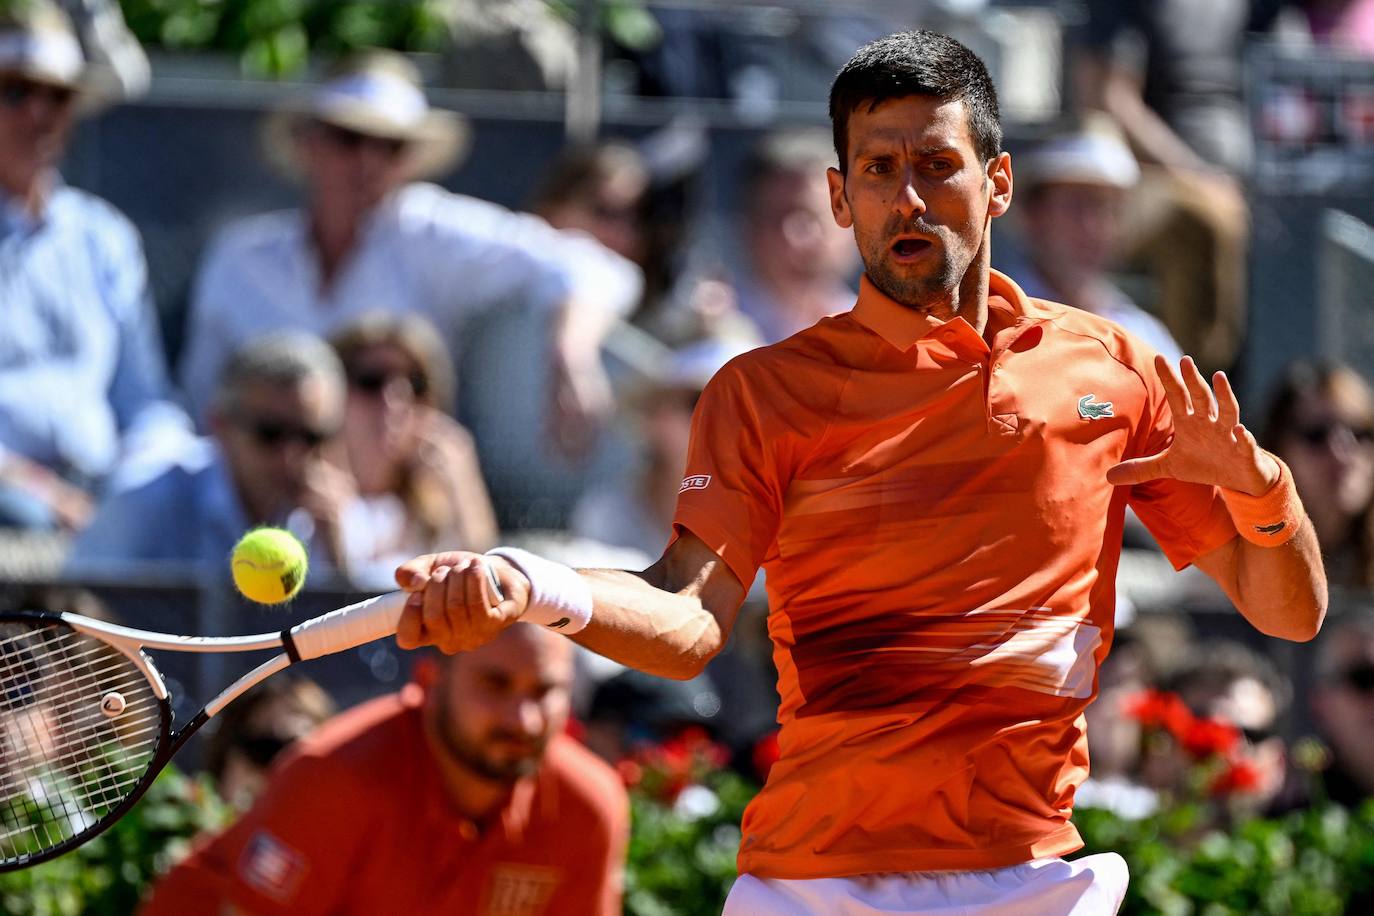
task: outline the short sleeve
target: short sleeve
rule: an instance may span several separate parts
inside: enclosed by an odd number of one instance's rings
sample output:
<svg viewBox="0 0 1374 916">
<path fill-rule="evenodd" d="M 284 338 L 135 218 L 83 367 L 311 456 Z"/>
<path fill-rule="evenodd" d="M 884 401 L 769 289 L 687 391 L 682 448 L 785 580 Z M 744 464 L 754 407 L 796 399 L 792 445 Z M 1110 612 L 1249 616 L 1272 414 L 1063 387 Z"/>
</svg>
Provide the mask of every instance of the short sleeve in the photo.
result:
<svg viewBox="0 0 1374 916">
<path fill-rule="evenodd" d="M 684 481 L 681 485 L 674 520 L 674 540 L 685 529 L 695 535 L 723 559 L 742 584 L 748 587 L 775 541 L 781 518 L 784 475 L 779 467 L 778 438 L 767 429 L 764 413 L 749 391 L 737 360 L 716 374 L 703 393 L 694 414 Z"/>
<path fill-rule="evenodd" d="M 1158 479 L 1133 486 L 1127 502 L 1156 539 L 1174 567 L 1180 570 L 1238 535 L 1217 487 L 1168 479 Z M 1135 453 L 1126 457 L 1143 457 L 1156 454 L 1168 447 L 1173 437 L 1172 417 L 1162 387 L 1153 371 L 1145 370 L 1140 373 L 1147 387 L 1146 412 Z"/>
<path fill-rule="evenodd" d="M 337 912 L 349 875 L 368 828 L 355 800 L 367 797 L 363 787 L 326 758 L 296 755 L 275 772 L 266 790 L 250 810 L 225 832 L 203 843 L 156 886 L 142 916 L 212 911 L 211 902 L 228 903 L 261 916 Z M 338 799 L 354 800 L 341 806 Z"/>
</svg>

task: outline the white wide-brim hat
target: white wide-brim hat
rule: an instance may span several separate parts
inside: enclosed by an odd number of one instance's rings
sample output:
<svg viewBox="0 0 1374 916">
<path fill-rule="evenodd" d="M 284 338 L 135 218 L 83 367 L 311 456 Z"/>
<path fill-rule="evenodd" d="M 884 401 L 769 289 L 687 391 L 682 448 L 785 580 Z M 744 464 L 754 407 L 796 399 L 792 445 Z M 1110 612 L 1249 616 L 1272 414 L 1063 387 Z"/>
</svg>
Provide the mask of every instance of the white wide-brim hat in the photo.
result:
<svg viewBox="0 0 1374 916">
<path fill-rule="evenodd" d="M 457 113 L 431 107 L 411 63 L 393 52 L 371 52 L 303 97 L 290 102 L 268 116 L 264 129 L 264 144 L 268 159 L 288 176 L 299 177 L 300 171 L 296 148 L 296 135 L 301 126 L 314 120 L 369 136 L 406 141 L 410 148 L 407 154 L 413 174 L 418 177 L 440 174 L 454 167 L 467 151 L 470 132 L 467 120 Z"/>
<path fill-rule="evenodd" d="M 1125 138 L 1115 124 L 1100 116 L 1089 118 L 1075 130 L 1065 132 L 1050 138 L 1016 159 L 1015 166 L 1019 189 L 1045 184 L 1087 184 L 1126 190 L 1133 188 L 1141 179 L 1141 169 Z"/>
<path fill-rule="evenodd" d="M 112 103 L 118 96 L 117 86 L 88 66 L 67 14 L 48 3 L 39 3 L 28 8 L 21 17 L 7 17 L 0 25 L 0 73 L 15 74 L 32 81 L 72 90 L 76 95 L 76 104 L 79 111 L 86 113 Z"/>
</svg>

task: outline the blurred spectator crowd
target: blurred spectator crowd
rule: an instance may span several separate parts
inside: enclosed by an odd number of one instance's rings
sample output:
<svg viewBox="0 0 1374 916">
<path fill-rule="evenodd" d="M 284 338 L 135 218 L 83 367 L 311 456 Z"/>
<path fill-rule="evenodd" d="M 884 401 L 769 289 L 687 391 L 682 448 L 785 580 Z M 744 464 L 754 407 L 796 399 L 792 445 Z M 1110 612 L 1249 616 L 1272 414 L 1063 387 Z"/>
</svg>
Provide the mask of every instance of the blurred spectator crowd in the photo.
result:
<svg viewBox="0 0 1374 916">
<path fill-rule="evenodd" d="M 825 172 L 835 157 L 827 129 L 803 124 L 758 131 L 724 211 L 705 200 L 695 170 L 661 154 L 662 135 L 571 144 L 543 171 L 523 213 L 439 187 L 478 139 L 462 114 L 432 106 L 415 63 L 390 50 L 355 52 L 268 115 L 241 155 L 262 154 L 298 187 L 298 206 L 224 224 L 200 255 L 175 366 L 162 345 L 138 228 L 106 201 L 62 181 L 61 160 L 79 123 L 146 87 L 148 64 L 107 3 L 0 3 L 0 547 L 0 575 L 91 586 L 172 579 L 223 589 L 231 544 L 253 525 L 284 525 L 309 546 L 314 587 L 385 590 L 396 562 L 438 548 L 479 549 L 514 540 L 576 565 L 648 565 L 667 543 L 696 401 L 710 376 L 739 352 L 781 339 L 853 304 L 859 266 L 851 234 L 833 224 Z M 1252 135 L 1242 95 L 1243 54 L 1257 36 L 1374 55 L 1374 3 L 1367 0 L 1086 0 L 1067 34 L 1062 111 L 1016 151 L 1017 202 L 993 260 L 1031 293 L 1113 318 L 1170 358 L 1188 352 L 1207 369 L 1236 369 L 1246 328 Z M 1183 788 L 1201 723 L 1227 723 L 1226 771 L 1253 811 L 1282 812 L 1323 797 L 1351 804 L 1374 794 L 1374 397 L 1366 367 L 1296 360 L 1264 403 L 1247 404 L 1247 422 L 1291 468 L 1339 590 L 1319 645 L 1275 656 L 1266 644 L 1232 642 L 1215 593 L 1170 570 L 1139 525 L 1128 526 L 1115 646 L 1090 709 L 1093 773 L 1079 801 L 1139 818 Z M 757 582 L 731 648 L 696 682 L 660 682 L 578 653 L 570 704 L 587 746 L 611 762 L 686 727 L 704 729 L 750 771 L 772 728 L 774 706 L 765 591 Z M 624 57 L 639 93 L 753 99 L 773 92 L 771 53 L 719 7 L 678 4 L 658 13 L 660 44 Z M 461 421 L 470 392 L 458 386 L 474 327 L 512 311 L 528 317 L 516 347 L 482 355 L 483 396 L 535 446 L 525 459 L 574 481 L 560 530 L 525 530 L 490 482 L 481 442 Z M 275 753 L 333 713 L 333 700 L 307 679 L 279 679 L 230 712 L 202 755 L 227 797 L 247 806 Z M 830 72 L 862 42 L 894 28 L 976 19 L 985 2 L 947 2 L 813 15 L 791 52 L 822 98 Z M 491 49 L 544 48 L 521 18 L 491 16 L 489 78 L 525 59 Z M 136 624 L 181 632 L 206 621 L 143 617 L 113 598 L 107 610 Z M 5 601 L 70 605 L 71 592 L 35 592 L 13 585 Z M 537 379 L 537 401 L 501 394 Z M 1297 737 L 1320 737 L 1304 758 Z"/>
</svg>

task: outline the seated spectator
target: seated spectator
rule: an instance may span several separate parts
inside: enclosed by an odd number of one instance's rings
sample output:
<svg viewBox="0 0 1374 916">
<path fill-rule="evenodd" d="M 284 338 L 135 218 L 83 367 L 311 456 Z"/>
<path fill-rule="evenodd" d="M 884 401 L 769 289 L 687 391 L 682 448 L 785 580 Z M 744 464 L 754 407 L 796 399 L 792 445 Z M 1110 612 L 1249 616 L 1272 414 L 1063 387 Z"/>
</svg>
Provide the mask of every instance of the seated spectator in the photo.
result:
<svg viewBox="0 0 1374 916">
<path fill-rule="evenodd" d="M 857 297 L 851 283 L 859 263 L 851 232 L 835 225 L 825 171 L 836 159 L 827 134 L 821 130 L 772 133 L 761 140 L 749 156 L 740 179 L 741 217 L 744 263 L 740 265 L 735 284 L 742 312 L 756 323 L 767 343 L 778 341 L 810 326 L 825 317 L 851 309 Z"/>
<path fill-rule="evenodd" d="M 680 346 L 706 336 L 735 337 L 752 340 L 758 336 L 754 323 L 740 313 L 733 288 L 726 282 L 724 269 L 712 264 L 696 264 L 691 243 L 693 164 L 672 160 L 672 175 L 654 176 L 648 160 L 633 146 L 615 140 L 569 148 L 556 160 L 532 197 L 530 209 L 558 229 L 583 231 L 638 265 L 644 274 L 644 294 L 633 317 L 635 324 L 670 346 Z M 670 127 L 645 143 L 691 148 L 690 141 L 669 136 L 674 131 L 688 129 Z M 652 362 L 652 353 L 642 362 Z"/>
<path fill-rule="evenodd" d="M 336 442 L 344 416 L 345 382 L 339 360 L 326 343 L 306 334 L 280 333 L 256 340 L 237 352 L 225 368 L 210 410 L 211 437 L 197 442 L 169 469 L 148 481 L 112 494 L 74 545 L 67 571 L 77 575 L 100 571 L 120 573 L 139 563 L 158 563 L 220 578 L 228 575 L 227 557 L 243 532 L 256 525 L 286 526 L 309 546 L 311 577 L 348 572 L 348 534 L 353 534 L 353 549 L 367 554 L 366 532 L 356 524 L 355 487 L 350 475 L 325 454 Z"/>
<path fill-rule="evenodd" d="M 1298 363 L 1290 366 L 1272 395 L 1261 442 L 1287 463 L 1322 548 L 1328 579 L 1332 584 L 1374 589 L 1374 389 L 1348 365 Z"/>
<path fill-rule="evenodd" d="M 545 311 L 549 359 L 533 361 L 553 373 L 551 416 L 557 443 L 573 453 L 586 444 L 592 424 L 611 406 L 599 357 L 599 343 L 615 315 L 627 313 L 638 300 L 642 280 L 635 266 L 584 235 L 555 232 L 542 220 L 418 181 L 451 168 L 466 140 L 466 127 L 455 114 L 429 108 L 415 67 L 401 55 L 376 50 L 348 59 L 300 105 L 276 113 L 267 123 L 266 142 L 275 162 L 305 183 L 306 209 L 255 216 L 228 227 L 208 251 L 194 286 L 182 369 L 184 384 L 201 418 L 216 376 L 231 350 L 258 334 L 287 326 L 325 335 L 383 303 L 398 313 L 418 312 L 434 322 L 453 346 L 470 319 L 499 309 L 528 308 Z"/>
<path fill-rule="evenodd" d="M 347 464 L 372 521 L 374 554 L 367 562 L 389 584 L 395 565 L 415 555 L 439 549 L 485 550 L 497 543 L 497 524 L 470 434 L 451 417 L 456 382 L 451 359 L 432 325 L 421 316 L 377 313 L 346 325 L 331 341 L 349 381 L 342 435 Z"/>
<path fill-rule="evenodd" d="M 1115 321 L 1176 364 L 1183 354 L 1163 324 L 1131 300 L 1113 281 L 1109 273 L 1120 255 L 1123 209 L 1140 176 L 1139 165 L 1113 122 L 1099 116 L 1049 139 L 1017 158 L 1017 198 L 1021 241 L 1029 264 L 1011 273 L 1029 295 L 1064 303 Z"/>
<path fill-rule="evenodd" d="M 612 251 L 642 266 L 646 255 L 643 218 L 650 180 L 647 164 L 634 147 L 622 142 L 608 141 L 593 145 L 570 147 L 553 163 L 532 198 L 530 209 L 556 229 L 584 231 Z"/>
<path fill-rule="evenodd" d="M 318 684 L 306 677 L 283 672 L 259 684 L 228 706 L 215 720 L 217 725 L 206 746 L 204 768 L 213 778 L 221 798 L 240 810 L 246 810 L 260 793 L 266 781 L 269 767 L 279 754 L 335 713 L 335 703 Z"/>
<path fill-rule="evenodd" d="M 649 380 L 628 396 L 630 415 L 642 444 L 642 457 L 638 467 L 630 476 L 588 491 L 574 507 L 571 524 L 572 533 L 609 545 L 630 548 L 657 556 L 671 536 L 673 515 L 686 472 L 687 449 L 694 407 L 708 381 L 727 361 L 751 347 L 717 340 L 704 340 L 680 349 L 658 379 Z"/>
<path fill-rule="evenodd" d="M 252 810 L 223 833 L 200 841 L 191 856 L 156 885 L 144 914 L 217 912 L 226 905 L 257 914 L 506 913 L 619 915 L 622 871 L 629 827 L 626 794 L 615 772 L 562 733 L 567 717 L 575 646 L 564 638 L 531 625 L 516 624 L 479 649 L 446 657 L 429 654 L 416 669 L 416 682 L 399 693 L 350 710 L 300 742 L 274 771 Z"/>
<path fill-rule="evenodd" d="M 183 413 L 171 402 L 155 316 L 149 299 L 145 263 L 138 234 L 128 220 L 105 201 L 64 184 L 57 170 L 78 112 L 108 99 L 88 77 L 69 19 L 45 0 L 4 5 L 0 17 L 0 250 L 5 256 L 0 281 L 5 326 L 0 338 L 0 526 L 77 531 L 88 521 L 96 494 L 118 468 L 139 474 L 188 438 L 189 427 Z"/>
<path fill-rule="evenodd" d="M 1325 626 L 1320 640 L 1312 699 L 1312 707 L 1319 736 L 1330 749 L 1331 758 L 1322 778 L 1324 793 L 1333 802 L 1353 808 L 1374 796 L 1374 612 L 1367 606 L 1351 611 Z"/>
<path fill-rule="evenodd" d="M 1125 224 L 1132 231 L 1126 243 L 1128 262 L 1147 271 L 1156 283 L 1160 315 L 1176 340 L 1205 370 L 1227 369 L 1236 361 L 1245 325 L 1245 276 L 1249 234 L 1249 214 L 1243 186 L 1253 163 L 1253 140 L 1243 96 L 1243 53 L 1249 35 L 1272 30 L 1283 4 L 1269 0 L 1175 0 L 1165 3 L 1148 0 L 1086 0 L 1081 46 L 1075 49 L 1073 81 L 1078 105 L 1110 115 L 1120 127 L 1145 170 L 1142 184 L 1131 200 Z"/>
</svg>

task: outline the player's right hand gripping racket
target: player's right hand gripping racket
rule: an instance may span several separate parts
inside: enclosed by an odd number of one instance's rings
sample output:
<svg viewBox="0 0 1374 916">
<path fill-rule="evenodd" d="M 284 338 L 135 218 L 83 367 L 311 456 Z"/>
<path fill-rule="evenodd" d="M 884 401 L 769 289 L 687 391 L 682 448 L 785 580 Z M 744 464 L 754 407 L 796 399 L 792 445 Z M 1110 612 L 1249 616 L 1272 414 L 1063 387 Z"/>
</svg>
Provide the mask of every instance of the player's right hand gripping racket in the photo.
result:
<svg viewBox="0 0 1374 916">
<path fill-rule="evenodd" d="M 192 735 L 242 693 L 292 663 L 336 653 L 394 634 L 406 602 L 406 592 L 393 592 L 318 616 L 281 632 L 237 637 L 180 636 L 122 627 L 73 614 L 29 611 L 0 614 L 0 873 L 31 866 L 71 850 L 103 832 L 133 807 L 168 761 Z M 281 648 L 282 652 L 240 677 L 174 732 L 169 692 L 144 648 L 191 652 L 240 652 Z M 489 565 L 487 571 L 498 602 L 503 594 Z"/>
</svg>

